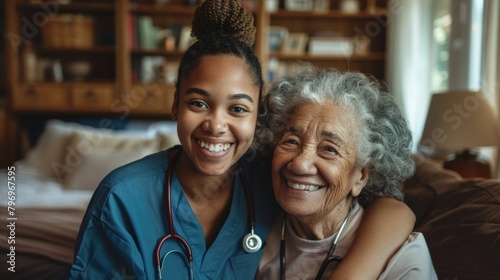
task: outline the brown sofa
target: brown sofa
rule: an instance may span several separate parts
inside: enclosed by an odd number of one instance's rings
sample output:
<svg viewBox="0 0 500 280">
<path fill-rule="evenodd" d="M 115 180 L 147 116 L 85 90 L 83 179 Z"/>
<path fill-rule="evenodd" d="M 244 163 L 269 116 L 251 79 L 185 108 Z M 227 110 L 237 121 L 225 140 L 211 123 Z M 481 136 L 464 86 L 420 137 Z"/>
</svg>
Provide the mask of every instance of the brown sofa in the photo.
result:
<svg viewBox="0 0 500 280">
<path fill-rule="evenodd" d="M 500 180 L 479 178 L 463 179 L 455 172 L 444 169 L 439 165 L 421 156 L 415 156 L 416 174 L 405 182 L 405 201 L 414 212 L 416 216 L 415 231 L 423 232 L 430 251 L 434 266 L 439 278 L 453 280 L 478 279 L 484 280 L 493 279 L 500 280 Z"/>
</svg>

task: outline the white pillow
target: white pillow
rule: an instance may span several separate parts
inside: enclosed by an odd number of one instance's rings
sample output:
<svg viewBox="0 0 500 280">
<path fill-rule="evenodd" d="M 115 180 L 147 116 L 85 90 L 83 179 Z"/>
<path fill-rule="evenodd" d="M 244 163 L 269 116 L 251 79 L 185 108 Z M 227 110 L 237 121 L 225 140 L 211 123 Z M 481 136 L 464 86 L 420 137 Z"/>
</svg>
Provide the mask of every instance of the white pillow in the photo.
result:
<svg viewBox="0 0 500 280">
<path fill-rule="evenodd" d="M 91 190 L 95 189 L 105 176 L 115 169 L 126 164 L 141 158 L 153 152 L 154 151 L 141 150 L 129 152 L 119 152 L 98 148 L 88 155 L 83 160 L 76 169 L 72 170 L 65 175 L 63 183 L 64 187 L 70 189 L 77 189 L 82 190 L 84 189 Z"/>
<path fill-rule="evenodd" d="M 149 125 L 148 131 L 156 133 L 159 139 L 160 143 L 159 150 L 164 150 L 180 143 L 177 132 L 177 122 L 173 121 L 161 121 L 159 122 L 155 122 Z"/>
<path fill-rule="evenodd" d="M 159 140 L 159 149 L 161 150 L 165 150 L 171 147 L 176 145 L 180 145 L 180 142 L 178 138 L 177 133 L 173 134 L 163 133 L 164 132 L 159 132 L 158 131 L 157 136 Z"/>
<path fill-rule="evenodd" d="M 175 121 L 157 121 L 159 122 L 154 122 L 148 125 L 148 131 L 159 132 L 163 132 L 161 133 L 168 134 L 177 135 L 177 122 Z"/>
<path fill-rule="evenodd" d="M 35 145 L 20 162 L 20 164 L 30 167 L 38 171 L 40 176 L 56 179 L 57 178 L 55 173 L 51 166 L 55 162 L 60 160 L 64 153 L 64 146 L 75 131 L 82 129 L 82 125 L 60 121 L 61 120 L 51 120 L 46 123 L 45 129 Z"/>
<path fill-rule="evenodd" d="M 153 153 L 159 151 L 159 138 L 154 134 L 142 131 L 133 133 L 126 131 L 97 131 L 77 131 L 65 147 L 65 153 L 60 163 L 56 163 L 58 176 L 66 188 L 75 189 L 95 189 L 101 180 L 110 172 L 116 168 Z"/>
</svg>

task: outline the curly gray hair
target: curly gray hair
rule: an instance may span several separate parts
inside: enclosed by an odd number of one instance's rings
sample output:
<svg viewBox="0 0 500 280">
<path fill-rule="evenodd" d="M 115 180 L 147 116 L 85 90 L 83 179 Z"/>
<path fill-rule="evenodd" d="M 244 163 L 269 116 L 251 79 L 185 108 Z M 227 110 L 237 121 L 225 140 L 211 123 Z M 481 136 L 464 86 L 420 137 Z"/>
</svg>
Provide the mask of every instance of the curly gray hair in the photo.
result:
<svg viewBox="0 0 500 280">
<path fill-rule="evenodd" d="M 333 69 L 314 69 L 309 66 L 282 80 L 271 85 L 264 100 L 259 118 L 259 132 L 256 136 L 256 144 L 263 145 L 271 143 L 273 146 L 278 141 L 291 113 L 295 107 L 306 102 L 319 104 L 325 101 L 332 101 L 355 112 L 360 121 L 362 127 L 359 135 L 357 151 L 356 164 L 369 169 L 370 175 L 366 185 L 359 197 L 362 202 L 372 199 L 374 195 L 390 196 L 400 200 L 403 200 L 402 181 L 411 176 L 415 169 L 410 150 L 412 136 L 399 107 L 388 92 L 384 91 L 378 81 L 360 73 L 352 72 L 342 73 Z"/>
</svg>

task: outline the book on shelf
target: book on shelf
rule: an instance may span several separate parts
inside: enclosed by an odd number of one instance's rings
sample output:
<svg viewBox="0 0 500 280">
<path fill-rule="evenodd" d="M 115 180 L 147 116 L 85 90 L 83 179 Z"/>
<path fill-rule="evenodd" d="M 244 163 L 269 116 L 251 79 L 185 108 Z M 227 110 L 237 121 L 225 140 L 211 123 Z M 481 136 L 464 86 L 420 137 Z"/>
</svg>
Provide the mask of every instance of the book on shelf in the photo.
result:
<svg viewBox="0 0 500 280">
<path fill-rule="evenodd" d="M 143 15 L 137 15 L 129 14 L 127 19 L 129 27 L 129 34 L 128 43 L 131 48 L 140 48 L 149 50 L 162 48 L 166 48 L 165 40 L 167 39 L 167 32 L 169 41 L 178 41 L 180 30 L 184 24 L 180 23 L 174 23 L 167 26 L 154 26 L 153 19 L 151 16 Z M 169 46 L 177 44 L 169 42 Z"/>
<path fill-rule="evenodd" d="M 160 29 L 153 25 L 153 18 L 150 16 L 137 16 L 136 18 L 138 35 L 139 41 L 139 47 L 146 49 L 154 49 L 158 48 L 157 39 L 156 41 L 156 36 Z"/>
<path fill-rule="evenodd" d="M 128 43 L 130 48 L 134 48 L 137 47 L 136 40 L 136 32 L 137 34 L 136 26 L 135 17 L 132 13 L 128 13 L 127 15 L 128 33 Z"/>
</svg>

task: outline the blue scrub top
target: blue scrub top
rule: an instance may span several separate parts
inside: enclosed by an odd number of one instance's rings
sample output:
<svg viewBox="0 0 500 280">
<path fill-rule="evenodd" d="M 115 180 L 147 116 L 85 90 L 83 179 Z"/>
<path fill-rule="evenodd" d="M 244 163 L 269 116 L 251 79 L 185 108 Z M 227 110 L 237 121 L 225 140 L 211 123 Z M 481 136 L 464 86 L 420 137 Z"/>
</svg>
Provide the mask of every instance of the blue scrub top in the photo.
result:
<svg viewBox="0 0 500 280">
<path fill-rule="evenodd" d="M 165 183 L 168 161 L 167 151 L 162 151 L 119 168 L 110 173 L 100 184 L 93 196 L 83 220 L 78 238 L 70 279 L 158 279 L 157 267 L 155 263 L 155 247 L 158 241 L 169 232 L 166 206 Z M 248 253 L 243 250 L 242 239 L 249 231 L 247 200 L 240 176 L 235 177 L 230 213 L 216 239 L 210 248 L 206 249 L 203 230 L 193 212 L 178 180 L 174 173 L 171 183 L 171 198 L 173 220 L 175 232 L 184 238 L 189 244 L 192 250 L 194 279 L 254 279 L 265 244 L 258 253 Z M 244 156 L 240 161 L 250 187 L 255 215 L 255 232 L 264 242 L 279 209 L 274 197 L 271 184 L 269 165 L 261 164 L 250 156 Z M 164 260 L 163 279 L 189 279 L 183 248 L 178 242 L 170 239 L 163 244 L 161 251 L 161 259 L 170 252 Z"/>
</svg>

